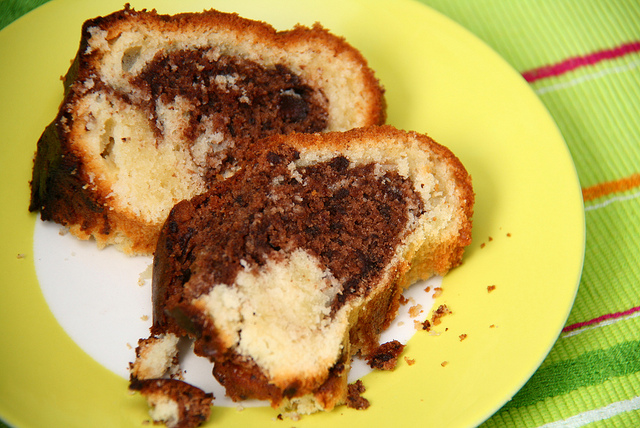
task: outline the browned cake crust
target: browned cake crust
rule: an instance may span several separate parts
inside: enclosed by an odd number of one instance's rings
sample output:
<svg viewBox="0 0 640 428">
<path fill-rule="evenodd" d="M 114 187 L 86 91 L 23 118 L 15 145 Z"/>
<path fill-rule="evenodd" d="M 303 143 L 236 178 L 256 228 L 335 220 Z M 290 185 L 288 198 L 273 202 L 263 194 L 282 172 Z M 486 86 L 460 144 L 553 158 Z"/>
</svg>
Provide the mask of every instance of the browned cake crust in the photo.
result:
<svg viewBox="0 0 640 428">
<path fill-rule="evenodd" d="M 375 361 L 379 335 L 396 315 L 402 290 L 414 281 L 449 271 L 460 263 L 464 249 L 470 242 L 474 196 L 469 175 L 454 154 L 428 137 L 383 126 L 337 133 L 277 135 L 261 142 L 250 163 L 232 177 L 212 187 L 207 193 L 175 205 L 163 227 L 155 254 L 153 278 L 154 334 L 188 335 L 195 339 L 195 352 L 214 361 L 214 374 L 234 401 L 252 398 L 270 400 L 274 407 L 306 413 L 330 409 L 345 402 L 351 357 L 358 353 Z M 285 361 L 293 354 L 292 368 Z M 301 320 L 317 317 L 307 325 Z M 276 315 L 272 318 L 264 314 L 271 310 Z M 277 328 L 285 317 L 282 332 Z"/>
<path fill-rule="evenodd" d="M 86 21 L 83 26 L 79 50 L 64 80 L 65 95 L 57 117 L 44 131 L 38 143 L 31 184 L 30 211 L 40 211 L 43 220 L 51 220 L 69 227 L 72 234 L 82 239 L 95 238 L 99 246 L 113 244 L 130 254 L 152 254 L 161 225 L 173 204 L 204 192 L 210 183 L 231 174 L 254 140 L 278 133 L 332 131 L 385 123 L 385 107 L 383 90 L 363 56 L 343 39 L 317 25 L 278 32 L 268 24 L 213 10 L 169 16 L 146 10 L 136 11 L 126 6 L 124 10 Z"/>
</svg>

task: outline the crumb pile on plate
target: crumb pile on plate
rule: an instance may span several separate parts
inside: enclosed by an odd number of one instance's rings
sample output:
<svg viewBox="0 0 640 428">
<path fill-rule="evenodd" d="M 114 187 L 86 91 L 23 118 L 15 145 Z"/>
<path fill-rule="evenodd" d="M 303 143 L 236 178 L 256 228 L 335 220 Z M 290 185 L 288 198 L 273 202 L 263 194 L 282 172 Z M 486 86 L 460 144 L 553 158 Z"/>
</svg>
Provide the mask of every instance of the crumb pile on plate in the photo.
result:
<svg viewBox="0 0 640 428">
<path fill-rule="evenodd" d="M 257 139 L 282 133 L 338 131 L 385 123 L 384 91 L 361 53 L 343 39 L 316 25 L 311 28 L 297 26 L 291 30 L 278 32 L 268 24 L 213 10 L 168 16 L 145 10 L 136 11 L 127 6 L 123 10 L 87 21 L 83 25 L 79 50 L 64 80 L 65 96 L 56 118 L 44 131 L 38 143 L 32 177 L 30 211 L 39 211 L 43 220 L 51 220 L 68 227 L 71 233 L 82 239 L 94 238 L 99 246 L 114 245 L 129 254 L 152 254 L 160 227 L 174 204 L 204 192 L 211 183 L 233 174 L 245 154 Z"/>
<path fill-rule="evenodd" d="M 203 194 L 175 205 L 161 232 L 154 259 L 153 288 L 154 320 L 149 339 L 141 341 L 139 349 L 159 346 L 166 350 L 153 357 L 140 356 L 132 366 L 132 386 L 135 390 L 176 369 L 171 350 L 177 346 L 177 337 L 187 337 L 194 341 L 194 352 L 213 361 L 213 374 L 233 400 L 255 399 L 268 400 L 282 414 L 297 415 L 332 409 L 348 400 L 347 377 L 353 355 L 361 355 L 377 368 L 390 369 L 403 347 L 397 342 L 379 348 L 379 335 L 396 316 L 402 291 L 415 280 L 444 274 L 460 263 L 464 248 L 469 244 L 474 197 L 469 176 L 459 160 L 449 150 L 423 135 L 382 125 L 336 133 L 279 135 L 260 141 L 249 161 L 232 177 L 217 184 Z"/>
</svg>

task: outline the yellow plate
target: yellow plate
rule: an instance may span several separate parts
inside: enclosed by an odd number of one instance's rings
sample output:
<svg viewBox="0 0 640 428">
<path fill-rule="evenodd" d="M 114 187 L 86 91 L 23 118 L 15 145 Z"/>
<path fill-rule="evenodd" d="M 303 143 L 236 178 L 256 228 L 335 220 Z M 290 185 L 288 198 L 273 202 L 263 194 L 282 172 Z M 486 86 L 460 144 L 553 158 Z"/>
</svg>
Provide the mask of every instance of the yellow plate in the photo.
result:
<svg viewBox="0 0 640 428">
<path fill-rule="evenodd" d="M 473 177 L 477 200 L 472 243 L 463 265 L 444 278 L 444 292 L 436 304 L 447 304 L 454 314 L 444 319 L 437 336 L 418 331 L 409 342 L 404 355 L 416 361 L 411 366 L 402 358 L 396 371 L 372 373 L 363 378 L 372 407 L 363 412 L 344 408 L 295 421 L 296 427 L 353 426 L 423 426 L 468 427 L 481 423 L 513 396 L 538 367 L 555 341 L 569 313 L 578 286 L 584 251 L 584 222 L 581 195 L 574 167 L 562 138 L 545 109 L 520 76 L 476 38 L 440 14 L 412 1 L 332 0 L 304 1 L 287 0 L 171 1 L 134 1 L 134 8 L 157 8 L 162 14 L 213 7 L 269 22 L 280 29 L 288 29 L 298 22 L 308 25 L 318 21 L 362 50 L 387 90 L 389 123 L 401 128 L 426 132 L 458 154 Z M 0 214 L 2 284 L 0 291 L 0 417 L 19 427 L 66 426 L 140 427 L 148 417 L 144 399 L 127 394 L 127 382 L 93 360 L 60 328 L 42 296 L 34 269 L 32 241 L 36 216 L 27 212 L 32 157 L 39 134 L 54 116 L 62 93 L 60 80 L 76 51 L 83 20 L 122 8 L 122 0 L 99 1 L 55 0 L 33 11 L 0 32 L 0 188 L 3 207 Z M 214 408 L 210 426 L 290 426 L 289 422 L 276 421 L 270 408 Z M 486 287 L 497 286 L 490 294 Z"/>
</svg>

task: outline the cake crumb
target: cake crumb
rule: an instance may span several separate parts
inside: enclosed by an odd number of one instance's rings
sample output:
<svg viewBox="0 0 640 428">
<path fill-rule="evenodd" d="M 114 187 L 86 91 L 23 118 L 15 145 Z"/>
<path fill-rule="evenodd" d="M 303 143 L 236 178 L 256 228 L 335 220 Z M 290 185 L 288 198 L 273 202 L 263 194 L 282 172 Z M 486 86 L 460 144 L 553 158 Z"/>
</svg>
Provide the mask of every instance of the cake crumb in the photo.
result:
<svg viewBox="0 0 640 428">
<path fill-rule="evenodd" d="M 466 339 L 467 338 L 467 334 L 463 334 L 459 335 L 460 342 L 461 341 L 462 341 Z"/>
<path fill-rule="evenodd" d="M 432 315 L 431 322 L 433 326 L 439 325 L 441 322 L 441 318 L 445 316 L 446 315 L 452 314 L 451 310 L 444 304 L 442 305 L 441 305 L 436 309 Z"/>
<path fill-rule="evenodd" d="M 17 259 L 22 259 L 26 258 L 26 255 L 22 253 L 18 253 L 17 255 Z"/>
<path fill-rule="evenodd" d="M 432 296 L 434 298 L 436 298 L 441 296 L 443 292 L 442 288 L 438 287 L 436 287 L 435 289 L 434 287 L 434 292 Z"/>
<path fill-rule="evenodd" d="M 507 237 L 511 237 L 512 236 L 511 233 L 507 233 L 506 235 Z"/>
<path fill-rule="evenodd" d="M 382 370 L 394 370 L 397 364 L 398 358 L 404 349 L 405 345 L 396 340 L 392 340 L 381 345 L 372 352 L 366 359 L 367 362 L 371 368 Z"/>
<path fill-rule="evenodd" d="M 143 321 L 147 321 L 149 318 L 149 316 L 148 315 L 144 315 L 139 318 Z"/>
<path fill-rule="evenodd" d="M 424 327 L 424 322 L 421 322 L 417 320 L 414 320 L 414 328 L 417 330 L 425 330 L 429 331 L 429 329 Z M 428 324 L 428 321 L 424 321 L 427 322 Z M 429 326 L 430 328 L 430 325 Z"/>
<path fill-rule="evenodd" d="M 409 300 L 403 295 L 400 295 L 399 302 L 401 305 L 405 305 L 407 304 Z"/>
<path fill-rule="evenodd" d="M 485 247 L 487 245 L 485 243 L 481 243 L 480 246 L 481 249 Z"/>
<path fill-rule="evenodd" d="M 410 366 L 411 366 L 415 364 L 415 359 L 408 358 L 407 356 L 404 356 L 404 359 L 406 363 Z"/>
<path fill-rule="evenodd" d="M 488 327 L 491 328 L 495 328 L 496 327 L 495 324 L 492 324 Z"/>
<path fill-rule="evenodd" d="M 301 418 L 300 414 L 296 412 L 291 412 L 293 413 L 287 413 L 286 416 L 287 417 L 293 421 L 299 421 Z"/>
<path fill-rule="evenodd" d="M 428 293 L 429 292 L 431 291 L 431 288 L 432 287 L 428 286 L 423 290 Z"/>
<path fill-rule="evenodd" d="M 488 238 L 489 243 L 490 242 L 494 239 L 490 236 Z"/>
<path fill-rule="evenodd" d="M 443 361 L 441 364 L 442 367 L 446 367 L 444 366 L 448 365 L 448 361 Z"/>
<path fill-rule="evenodd" d="M 399 321 L 397 324 L 398 327 L 400 327 L 404 325 L 404 322 L 403 321 Z"/>
<path fill-rule="evenodd" d="M 163 424 L 174 427 L 197 427 L 210 418 L 212 402 L 214 398 L 213 393 L 206 393 L 200 389 L 180 380 L 168 379 L 141 379 L 133 378 L 128 389 L 133 392 L 139 392 L 146 400 L 150 409 L 149 414 L 154 425 Z"/>
<path fill-rule="evenodd" d="M 413 318 L 417 317 L 419 314 L 423 312 L 422 307 L 422 305 L 418 304 L 415 305 L 410 307 L 409 310 L 409 315 Z"/>
<path fill-rule="evenodd" d="M 145 269 L 145 270 L 140 273 L 138 280 L 138 285 L 143 287 L 148 279 L 149 281 L 152 277 L 153 267 L 153 263 L 150 263 Z"/>
<path fill-rule="evenodd" d="M 489 294 L 490 293 L 496 289 L 496 286 L 494 285 L 489 285 L 491 286 L 487 286 L 487 290 Z"/>
<path fill-rule="evenodd" d="M 431 328 L 431 324 L 429 320 L 425 320 L 424 322 L 420 323 L 422 330 L 429 332 Z"/>
<path fill-rule="evenodd" d="M 347 401 L 346 402 L 347 407 L 352 408 L 359 410 L 363 410 L 368 408 L 370 406 L 370 402 L 365 398 L 360 395 L 366 391 L 366 390 L 361 380 L 359 379 L 354 383 L 348 385 Z"/>
</svg>

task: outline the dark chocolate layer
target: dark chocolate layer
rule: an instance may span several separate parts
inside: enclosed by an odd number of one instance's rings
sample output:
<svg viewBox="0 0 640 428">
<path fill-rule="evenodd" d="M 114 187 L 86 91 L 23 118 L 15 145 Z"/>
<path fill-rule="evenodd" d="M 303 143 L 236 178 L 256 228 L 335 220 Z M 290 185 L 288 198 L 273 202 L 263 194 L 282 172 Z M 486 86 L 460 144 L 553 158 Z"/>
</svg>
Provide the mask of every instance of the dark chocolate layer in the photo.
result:
<svg viewBox="0 0 640 428">
<path fill-rule="evenodd" d="M 412 182 L 392 170 L 376 174 L 374 164 L 353 165 L 343 156 L 292 171 L 288 165 L 299 156 L 290 146 L 264 152 L 249 171 L 243 171 L 215 188 L 207 194 L 179 204 L 167 219 L 155 264 L 171 264 L 162 283 L 168 274 L 177 282 L 167 294 L 179 294 L 188 301 L 208 292 L 215 284 L 232 285 L 239 269 L 254 269 L 264 265 L 270 259 L 278 259 L 296 249 L 303 249 L 318 258 L 322 269 L 327 269 L 343 286 L 333 304 L 334 309 L 341 307 L 354 294 L 365 295 L 370 291 L 366 288 L 388 263 L 400 241 L 410 213 L 420 215 L 423 209 L 422 201 L 412 187 Z M 167 296 L 155 303 L 164 305 Z M 188 290 L 181 288 L 189 280 Z"/>
<path fill-rule="evenodd" d="M 189 101 L 193 110 L 188 111 L 189 125 L 184 136 L 186 141 L 193 141 L 209 127 L 224 134 L 224 139 L 236 141 L 236 146 L 242 146 L 248 142 L 276 134 L 287 134 L 293 132 L 320 132 L 326 128 L 327 122 L 326 100 L 323 95 L 315 91 L 284 65 L 277 64 L 273 67 L 265 67 L 254 62 L 234 56 L 222 55 L 216 58 L 210 50 L 201 48 L 158 53 L 131 83 L 149 94 L 144 105 L 139 106 L 148 110 L 152 119 L 152 124 L 159 133 L 156 100 L 164 104 L 171 104 L 178 96 Z M 235 161 L 226 154 L 221 154 L 227 158 L 211 160 L 210 165 L 215 169 L 211 173 L 216 174 L 218 165 Z"/>
</svg>

